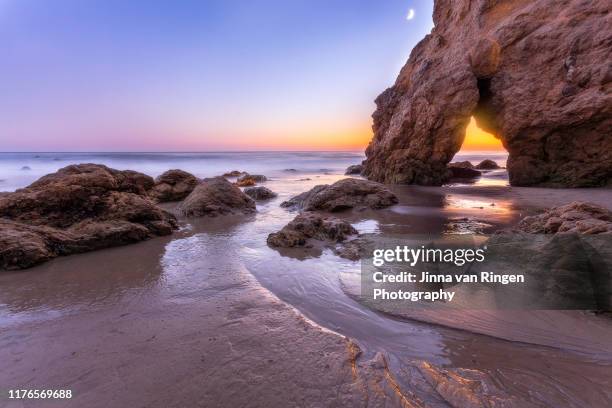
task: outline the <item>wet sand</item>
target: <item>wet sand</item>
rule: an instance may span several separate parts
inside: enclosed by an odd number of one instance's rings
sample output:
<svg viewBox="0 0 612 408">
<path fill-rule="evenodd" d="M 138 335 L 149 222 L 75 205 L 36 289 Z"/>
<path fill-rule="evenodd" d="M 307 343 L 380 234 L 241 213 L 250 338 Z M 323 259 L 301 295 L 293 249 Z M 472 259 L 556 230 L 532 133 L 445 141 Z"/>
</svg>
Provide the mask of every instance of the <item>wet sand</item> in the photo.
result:
<svg viewBox="0 0 612 408">
<path fill-rule="evenodd" d="M 61 259 L 33 270 L 2 275 L 2 298 L 14 318 L 4 322 L 0 335 L 0 357 L 4 363 L 0 378 L 3 389 L 16 388 L 71 389 L 75 397 L 69 401 L 9 402 L 3 394 L 0 406 L 94 407 L 277 406 L 326 406 L 350 404 L 354 394 L 349 345 L 347 340 L 312 323 L 260 286 L 237 259 L 235 249 L 225 244 L 224 236 L 233 232 L 225 220 L 215 220 L 207 225 L 208 240 L 202 243 L 191 233 L 164 254 L 168 240 L 159 239 L 140 244 Z M 174 290 L 164 296 L 157 296 L 155 287 L 163 281 Z M 8 281 L 21 281 L 24 285 L 18 293 L 5 290 Z M 38 307 L 57 310 L 50 316 L 27 312 Z"/>
<path fill-rule="evenodd" d="M 425 323 L 397 318 L 368 309 L 350 296 L 342 282 L 359 271 L 359 263 L 340 259 L 327 250 L 313 257 L 279 253 L 265 246 L 265 237 L 294 217 L 278 204 L 296 193 L 343 176 L 314 174 L 288 176 L 265 183 L 280 197 L 258 205 L 256 216 L 181 221 L 183 229 L 175 235 L 129 246 L 57 259 L 30 270 L 0 274 L 0 358 L 6 362 L 0 372 L 2 388 L 46 388 L 73 389 L 74 398 L 69 401 L 0 401 L 0 406 L 149 407 L 224 406 L 468 406 L 465 401 L 475 401 L 473 406 L 538 406 L 603 407 L 612 404 L 610 336 L 572 335 L 576 327 L 588 328 L 591 317 L 576 316 L 551 328 L 542 326 L 537 320 L 559 317 L 526 312 L 532 326 L 546 334 L 529 329 L 530 325 L 463 314 L 463 321 Z M 444 231 L 452 217 L 471 217 L 491 225 L 490 230 L 506 227 L 539 208 L 584 198 L 610 207 L 611 190 L 563 190 L 521 189 L 498 185 L 494 178 L 478 185 L 437 188 L 394 186 L 401 203 L 387 210 L 343 213 L 360 231 L 380 234 L 434 232 Z M 598 333 L 610 333 L 606 321 L 595 317 Z M 560 340 L 557 345 L 536 341 L 538 336 Z M 477 326 L 488 326 L 488 336 L 473 332 Z"/>
</svg>

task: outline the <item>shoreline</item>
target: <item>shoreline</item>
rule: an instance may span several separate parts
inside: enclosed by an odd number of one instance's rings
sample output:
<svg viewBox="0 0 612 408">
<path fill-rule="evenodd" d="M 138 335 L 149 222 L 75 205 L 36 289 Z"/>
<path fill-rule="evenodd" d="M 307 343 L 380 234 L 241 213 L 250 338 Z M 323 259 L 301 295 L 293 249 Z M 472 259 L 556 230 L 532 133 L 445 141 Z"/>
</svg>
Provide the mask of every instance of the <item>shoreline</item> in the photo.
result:
<svg viewBox="0 0 612 408">
<path fill-rule="evenodd" d="M 327 249 L 304 257 L 279 253 L 265 246 L 265 237 L 291 220 L 296 214 L 279 207 L 280 202 L 317 184 L 329 183 L 345 176 L 320 171 L 307 180 L 293 173 L 267 180 L 264 185 L 279 193 L 278 198 L 258 203 L 256 214 L 207 218 L 179 218 L 179 230 L 170 235 L 130 245 L 58 258 L 25 271 L 0 273 L 0 296 L 7 326 L 0 330 L 0 357 L 12 362 L 11 369 L 2 373 L 2 383 L 41 385 L 46 383 L 69 384 L 75 392 L 69 406 L 105 406 L 95 396 L 113 392 L 116 404 L 145 403 L 151 406 L 182 406 L 197 403 L 272 405 L 288 399 L 304 405 L 366 406 L 367 401 L 400 406 L 407 401 L 420 401 L 425 404 L 444 404 L 448 397 L 437 392 L 434 382 L 456 377 L 486 383 L 491 392 L 474 391 L 456 384 L 447 384 L 480 400 L 500 398 L 526 402 L 532 398 L 521 387 L 504 389 L 495 386 L 503 378 L 521 382 L 516 373 L 528 371 L 544 385 L 538 389 L 552 405 L 560 403 L 552 389 L 560 388 L 571 395 L 571 406 L 604 401 L 602 368 L 612 364 L 608 350 L 597 347 L 590 337 L 555 337 L 555 332 L 537 334 L 522 325 L 504 331 L 481 316 L 442 320 L 416 316 L 386 315 L 355 300 L 345 288 L 345 277 L 355 272 L 357 263 L 340 259 Z M 385 210 L 343 211 L 341 215 L 361 232 L 381 234 L 442 232 L 455 217 L 468 217 L 487 224 L 493 230 L 513 225 L 520 218 L 535 211 L 539 201 L 547 204 L 578 197 L 586 190 L 556 190 L 475 185 L 458 185 L 441 187 L 391 186 L 401 202 Z M 158 391 L 181 389 L 183 399 L 173 400 Z M 574 374 L 565 372 L 571 367 L 590 381 L 572 385 Z M 596 189 L 592 195 L 603 202 L 612 190 Z M 563 342 L 563 348 L 551 350 L 541 347 L 554 340 Z M 160 207 L 175 214 L 176 203 L 161 203 Z M 511 362 L 499 358 L 499 353 L 514 356 Z M 592 391 L 588 397 L 581 396 L 578 388 Z M 536 359 L 546 365 L 546 369 L 533 366 Z M 538 320 L 537 314 L 526 312 L 530 320 Z M 587 352 L 575 355 L 580 346 Z M 560 325 L 559 330 L 568 330 L 569 325 Z M 588 321 L 578 318 L 588 328 Z"/>
</svg>

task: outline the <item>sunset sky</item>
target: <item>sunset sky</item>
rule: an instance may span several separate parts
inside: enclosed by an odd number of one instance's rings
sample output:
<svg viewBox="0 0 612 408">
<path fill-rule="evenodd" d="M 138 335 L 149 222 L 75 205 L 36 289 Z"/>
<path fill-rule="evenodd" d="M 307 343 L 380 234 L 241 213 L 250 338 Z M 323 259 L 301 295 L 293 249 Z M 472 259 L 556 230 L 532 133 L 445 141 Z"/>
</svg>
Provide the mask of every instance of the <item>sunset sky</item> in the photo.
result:
<svg viewBox="0 0 612 408">
<path fill-rule="evenodd" d="M 369 141 L 374 98 L 392 83 L 414 45 L 432 29 L 432 1 L 246 0 L 169 1 L 79 0 L 0 0 L 0 151 L 165 151 L 244 150 L 321 150 L 362 149 Z M 498 148 L 474 131 L 469 133 L 469 145 L 476 149 Z"/>
</svg>

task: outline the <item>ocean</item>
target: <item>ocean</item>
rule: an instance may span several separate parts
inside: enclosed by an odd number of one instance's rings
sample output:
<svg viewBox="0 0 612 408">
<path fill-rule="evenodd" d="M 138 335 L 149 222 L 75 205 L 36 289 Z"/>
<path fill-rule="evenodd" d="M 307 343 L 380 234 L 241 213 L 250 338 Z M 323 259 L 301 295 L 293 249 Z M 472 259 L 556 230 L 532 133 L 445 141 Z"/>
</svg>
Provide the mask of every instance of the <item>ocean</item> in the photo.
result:
<svg viewBox="0 0 612 408">
<path fill-rule="evenodd" d="M 349 165 L 360 163 L 366 156 L 360 151 L 324 152 L 278 152 L 223 152 L 177 153 L 164 152 L 156 153 L 139 152 L 121 153 L 56 153 L 52 152 L 40 153 L 0 153 L 0 191 L 13 191 L 28 185 L 42 176 L 56 171 L 61 168 L 72 164 L 85 163 L 103 164 L 119 170 L 135 170 L 155 177 L 169 169 L 183 169 L 201 178 L 217 176 L 232 170 L 245 171 L 254 174 L 262 174 L 272 178 L 284 178 L 299 175 L 306 177 L 315 174 L 342 174 Z M 475 164 L 484 159 L 492 159 L 504 167 L 508 155 L 503 152 L 459 152 L 453 161 L 470 160 Z"/>
</svg>

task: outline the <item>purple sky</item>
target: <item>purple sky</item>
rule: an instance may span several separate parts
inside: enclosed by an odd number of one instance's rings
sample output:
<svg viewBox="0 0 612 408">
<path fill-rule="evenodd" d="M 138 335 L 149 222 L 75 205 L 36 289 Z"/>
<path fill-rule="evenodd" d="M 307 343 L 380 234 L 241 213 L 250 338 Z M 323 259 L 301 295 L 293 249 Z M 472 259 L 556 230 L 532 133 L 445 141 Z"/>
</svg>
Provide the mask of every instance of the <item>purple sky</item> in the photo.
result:
<svg viewBox="0 0 612 408">
<path fill-rule="evenodd" d="M 156 151 L 361 148 L 369 139 L 373 99 L 393 82 L 413 46 L 431 30 L 431 1 L 328 1 L 310 0 L 272 1 L 244 0 L 192 1 L 0 0 L 0 151 Z M 407 20 L 410 8 L 415 16 Z"/>
</svg>

